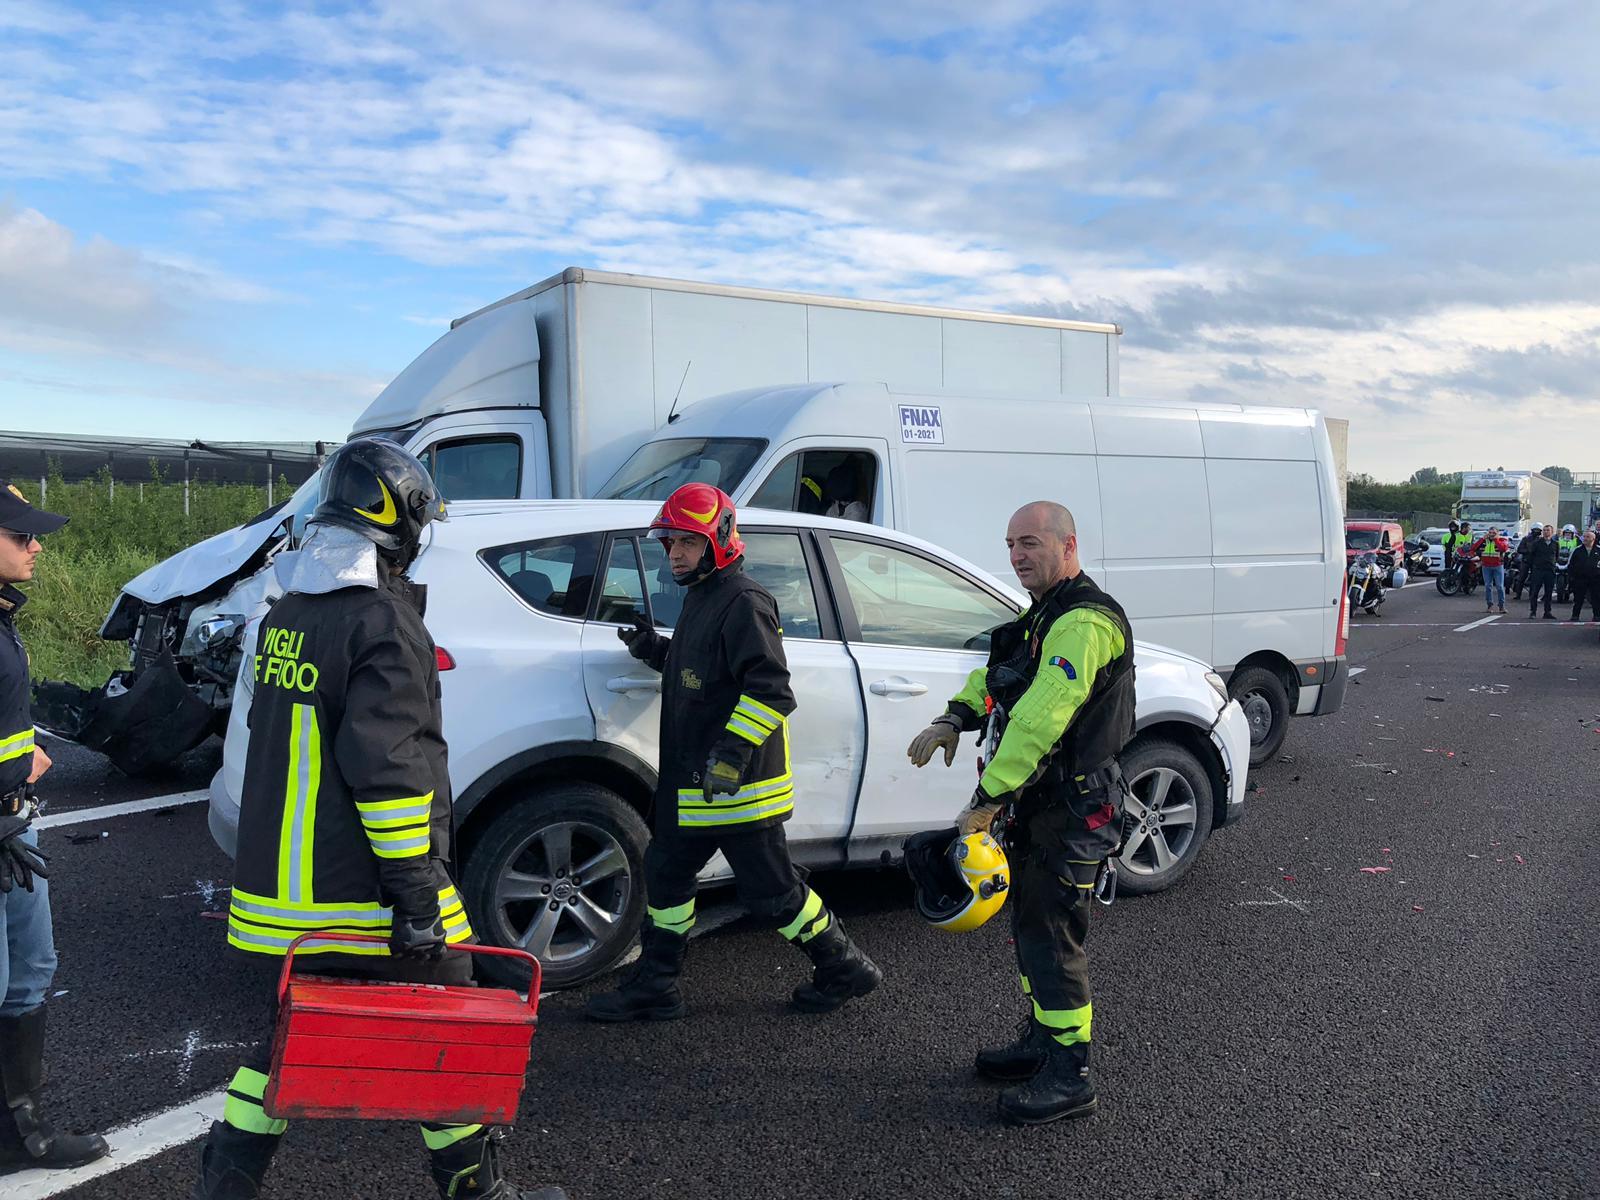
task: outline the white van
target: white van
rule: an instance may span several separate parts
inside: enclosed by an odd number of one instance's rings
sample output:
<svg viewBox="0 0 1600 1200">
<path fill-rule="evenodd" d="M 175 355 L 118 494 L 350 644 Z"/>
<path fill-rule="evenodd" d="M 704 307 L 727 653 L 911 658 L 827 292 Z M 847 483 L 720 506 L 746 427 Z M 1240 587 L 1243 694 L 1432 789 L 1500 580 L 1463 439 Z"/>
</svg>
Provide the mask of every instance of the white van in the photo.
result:
<svg viewBox="0 0 1600 1200">
<path fill-rule="evenodd" d="M 1127 608 L 1140 640 L 1167 645 L 1216 666 L 1252 723 L 1252 763 L 1277 754 L 1291 715 L 1324 715 L 1340 708 L 1345 688 L 1344 542 L 1339 483 L 1326 427 L 1316 410 L 1165 403 L 1102 397 L 1026 399 L 851 383 L 748 390 L 702 401 L 656 432 L 599 491 L 602 498 L 660 499 L 690 480 L 714 483 L 741 504 L 865 520 L 926 538 L 1001 576 L 1009 570 L 1003 535 L 1010 514 L 1027 500 L 1055 499 L 1076 516 L 1085 568 Z"/>
</svg>

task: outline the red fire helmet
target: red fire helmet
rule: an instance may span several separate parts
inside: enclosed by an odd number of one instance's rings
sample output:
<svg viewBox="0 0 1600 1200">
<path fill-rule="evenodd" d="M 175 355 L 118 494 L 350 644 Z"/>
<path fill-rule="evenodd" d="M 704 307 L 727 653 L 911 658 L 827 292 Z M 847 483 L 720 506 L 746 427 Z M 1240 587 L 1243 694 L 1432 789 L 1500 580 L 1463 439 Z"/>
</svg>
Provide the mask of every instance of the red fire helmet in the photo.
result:
<svg viewBox="0 0 1600 1200">
<path fill-rule="evenodd" d="M 745 548 L 737 529 L 735 505 L 728 495 L 712 485 L 701 483 L 690 483 L 679 488 L 667 499 L 651 524 L 652 535 L 660 537 L 669 532 L 701 534 L 710 540 L 715 567 L 719 570 L 727 566 L 743 554 Z"/>
</svg>

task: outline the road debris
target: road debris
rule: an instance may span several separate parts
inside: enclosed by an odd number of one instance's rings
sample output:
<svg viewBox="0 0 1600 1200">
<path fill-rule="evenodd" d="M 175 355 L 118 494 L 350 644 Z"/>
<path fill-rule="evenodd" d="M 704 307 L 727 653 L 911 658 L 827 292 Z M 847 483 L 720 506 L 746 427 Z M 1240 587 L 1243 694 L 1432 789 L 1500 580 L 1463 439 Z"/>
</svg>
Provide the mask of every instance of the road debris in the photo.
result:
<svg viewBox="0 0 1600 1200">
<path fill-rule="evenodd" d="M 1392 868 L 1388 866 L 1367 866 L 1359 868 L 1360 872 L 1365 874 L 1378 875 L 1391 872 Z"/>
</svg>

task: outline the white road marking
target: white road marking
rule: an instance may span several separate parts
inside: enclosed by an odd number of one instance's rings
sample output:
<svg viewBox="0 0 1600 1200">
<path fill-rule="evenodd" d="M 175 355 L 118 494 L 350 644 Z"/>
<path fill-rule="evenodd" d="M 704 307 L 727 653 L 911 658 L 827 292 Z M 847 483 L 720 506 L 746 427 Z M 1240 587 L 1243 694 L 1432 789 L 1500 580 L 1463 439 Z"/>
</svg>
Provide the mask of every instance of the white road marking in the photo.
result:
<svg viewBox="0 0 1600 1200">
<path fill-rule="evenodd" d="M 1364 667 L 1353 667 L 1348 673 L 1349 677 L 1353 678 L 1365 672 L 1368 669 Z"/>
<path fill-rule="evenodd" d="M 184 805 L 207 802 L 209 798 L 209 790 L 196 790 L 122 803 L 57 813 L 41 817 L 33 822 L 33 829 L 45 829 L 85 823 Z"/>
<path fill-rule="evenodd" d="M 68 1170 L 30 1170 L 0 1178 L 0 1200 L 45 1200 L 94 1179 L 107 1175 L 204 1136 L 213 1120 L 220 1119 L 226 1095 L 226 1088 L 196 1097 L 130 1125 L 109 1132 L 106 1137 L 111 1149 L 110 1155 L 86 1166 Z"/>
<path fill-rule="evenodd" d="M 258 1044 L 254 1042 L 224 1042 L 202 1043 L 199 1030 L 190 1030 L 186 1036 L 184 1046 L 174 1049 L 148 1050 L 124 1055 L 125 1060 L 171 1057 L 177 1057 L 178 1081 L 179 1086 L 186 1086 L 193 1068 L 194 1060 L 198 1053 L 225 1050 L 239 1051 L 252 1049 Z"/>
<path fill-rule="evenodd" d="M 1466 632 L 1494 622 L 1499 621 L 1504 614 L 1492 614 L 1478 620 L 1455 628 L 1454 632 Z"/>
</svg>

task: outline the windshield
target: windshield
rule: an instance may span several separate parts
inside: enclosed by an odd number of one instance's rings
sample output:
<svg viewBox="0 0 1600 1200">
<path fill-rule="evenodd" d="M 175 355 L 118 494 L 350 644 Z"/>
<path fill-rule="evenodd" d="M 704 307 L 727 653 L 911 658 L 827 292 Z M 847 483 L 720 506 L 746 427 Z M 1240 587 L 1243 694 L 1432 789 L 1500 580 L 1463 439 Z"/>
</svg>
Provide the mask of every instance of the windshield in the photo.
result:
<svg viewBox="0 0 1600 1200">
<path fill-rule="evenodd" d="M 1497 503 L 1473 502 L 1460 505 L 1460 517 L 1480 527 L 1489 522 L 1499 522 L 1505 524 L 1514 524 L 1521 518 L 1521 506 L 1518 502 Z"/>
<path fill-rule="evenodd" d="M 679 486 L 695 482 L 711 484 L 730 494 L 738 487 L 767 445 L 762 439 L 721 438 L 682 438 L 653 441 L 645 444 L 625 463 L 599 492 L 596 498 L 665 501 Z"/>
<path fill-rule="evenodd" d="M 1348 550 L 1369 550 L 1378 548 L 1382 532 L 1378 530 L 1346 529 L 1346 545 Z"/>
</svg>

